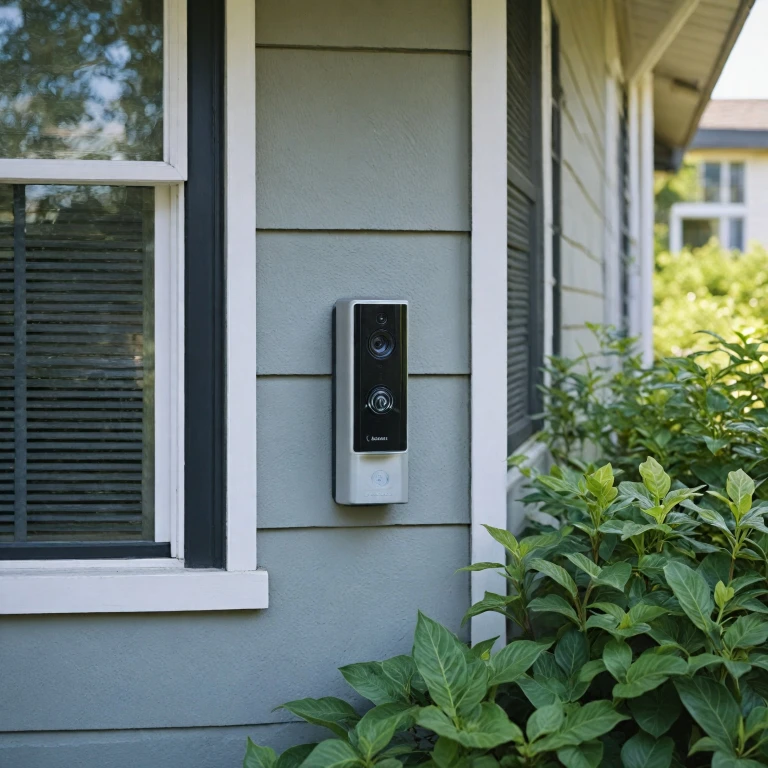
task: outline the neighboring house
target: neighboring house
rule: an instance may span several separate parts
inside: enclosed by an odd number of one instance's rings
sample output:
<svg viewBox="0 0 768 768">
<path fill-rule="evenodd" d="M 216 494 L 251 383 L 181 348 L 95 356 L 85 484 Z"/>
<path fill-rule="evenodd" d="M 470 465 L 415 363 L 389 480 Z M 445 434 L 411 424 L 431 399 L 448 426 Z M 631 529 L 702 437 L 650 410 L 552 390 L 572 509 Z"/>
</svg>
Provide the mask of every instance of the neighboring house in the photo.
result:
<svg viewBox="0 0 768 768">
<path fill-rule="evenodd" d="M 351 695 L 335 668 L 408 651 L 418 608 L 458 631 L 469 602 L 506 586 L 495 574 L 454 572 L 471 561 L 502 559 L 504 554 L 481 525 L 521 527 L 519 471 L 507 471 L 506 455 L 523 452 L 540 465 L 547 459 L 531 438 L 537 428 L 539 365 L 554 350 L 570 356 L 592 343 L 587 323 L 613 322 L 650 341 L 654 171 L 687 144 L 752 3 L 747 0 L 509 0 L 188 0 L 66 0 L 53 4 L 8 3 L 0 9 L 0 273 L 0 614 L 0 765 L 12 768 L 226 768 L 240 764 L 246 734 L 280 749 L 314 734 L 275 705 L 303 696 Z M 400 506 L 338 507 L 331 498 L 331 309 L 338 297 L 406 298 L 410 303 L 410 501 Z M 503 617 L 488 614 L 470 624 L 473 640 L 507 633 Z"/>
<path fill-rule="evenodd" d="M 675 252 L 704 245 L 712 238 L 717 238 L 724 247 L 743 251 L 751 240 L 768 247 L 768 122 L 768 100 L 716 100 L 710 102 L 702 117 L 698 131 L 685 156 L 685 163 L 696 167 L 699 181 L 690 199 L 675 203 L 671 208 L 669 225 L 670 251 Z"/>
</svg>

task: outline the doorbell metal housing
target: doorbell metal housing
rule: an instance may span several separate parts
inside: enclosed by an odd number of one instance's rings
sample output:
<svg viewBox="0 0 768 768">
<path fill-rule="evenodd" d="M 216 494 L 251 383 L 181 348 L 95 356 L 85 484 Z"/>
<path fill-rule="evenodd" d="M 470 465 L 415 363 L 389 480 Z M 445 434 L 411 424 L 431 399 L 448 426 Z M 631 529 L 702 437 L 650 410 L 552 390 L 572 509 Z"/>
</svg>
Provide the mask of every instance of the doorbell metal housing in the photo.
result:
<svg viewBox="0 0 768 768">
<path fill-rule="evenodd" d="M 367 300 L 338 300 L 333 311 L 333 463 L 333 495 L 337 504 L 360 505 L 406 503 L 408 499 L 407 359 L 407 332 L 408 306 L 406 301 L 377 299 Z"/>
</svg>

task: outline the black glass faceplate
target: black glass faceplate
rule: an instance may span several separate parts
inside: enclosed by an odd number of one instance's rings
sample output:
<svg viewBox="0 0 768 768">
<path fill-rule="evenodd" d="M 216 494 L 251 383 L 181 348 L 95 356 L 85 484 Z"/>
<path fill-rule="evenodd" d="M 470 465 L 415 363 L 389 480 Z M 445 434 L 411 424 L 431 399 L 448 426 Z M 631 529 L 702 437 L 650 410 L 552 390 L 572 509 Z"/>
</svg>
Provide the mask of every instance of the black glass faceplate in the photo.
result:
<svg viewBox="0 0 768 768">
<path fill-rule="evenodd" d="M 355 376 L 354 451 L 360 453 L 399 452 L 407 450 L 407 307 L 403 304 L 357 304 L 354 308 L 355 350 Z M 388 331 L 394 341 L 394 349 L 388 357 L 381 359 L 374 357 L 369 350 L 369 340 L 372 334 L 380 330 Z M 391 391 L 394 401 L 392 409 L 384 414 L 376 414 L 368 406 L 369 395 L 373 389 L 381 386 L 385 387 Z"/>
</svg>

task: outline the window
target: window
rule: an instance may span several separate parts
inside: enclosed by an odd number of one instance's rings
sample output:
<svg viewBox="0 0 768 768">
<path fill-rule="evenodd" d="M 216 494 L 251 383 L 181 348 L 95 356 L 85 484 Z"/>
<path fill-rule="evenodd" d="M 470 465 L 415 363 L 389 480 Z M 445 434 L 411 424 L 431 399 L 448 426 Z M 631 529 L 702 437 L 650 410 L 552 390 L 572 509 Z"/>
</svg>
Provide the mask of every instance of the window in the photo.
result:
<svg viewBox="0 0 768 768">
<path fill-rule="evenodd" d="M 743 252 L 745 247 L 744 222 L 744 218 L 731 218 L 729 221 L 729 229 L 728 240 L 730 249 Z"/>
<path fill-rule="evenodd" d="M 541 0 L 509 0 L 507 4 L 507 277 L 507 398 L 508 452 L 512 452 L 538 428 L 535 416 L 542 410 L 538 387 L 543 356 L 543 279 L 541 219 L 542 214 L 541 181 L 540 70 Z"/>
<path fill-rule="evenodd" d="M 730 191 L 730 203 L 743 203 L 745 200 L 745 166 L 743 162 L 734 162 L 730 164 L 730 181 L 729 185 Z"/>
<path fill-rule="evenodd" d="M 0 8 L 0 55 L 4 70 L 0 95 L 0 437 L 0 613 L 208 610 L 266 607 L 266 574 L 255 569 L 255 357 L 249 354 L 255 343 L 255 202 L 255 125 L 254 10 L 243 0 L 194 4 L 188 20 L 184 0 L 64 0 L 56 3 L 9 2 Z M 237 358 L 240 377 L 225 378 L 225 364 Z M 225 60 L 239 63 L 224 83 Z M 237 215 L 224 205 L 226 199 L 239 200 Z M 237 338 L 225 336 L 226 323 L 238 328 Z M 232 128 L 233 141 L 225 143 L 225 120 Z M 187 70 L 186 43 L 196 51 Z M 224 274 L 233 284 L 225 303 Z M 225 248 L 225 227 L 236 247 Z M 186 111 L 187 89 L 195 110 Z"/>
<path fill-rule="evenodd" d="M 712 238 L 719 238 L 719 219 L 682 219 L 682 226 L 683 247 L 693 249 L 707 245 Z"/>
<path fill-rule="evenodd" d="M 722 169 L 720 163 L 705 163 L 703 166 L 702 177 L 704 202 L 721 202 L 721 175 Z"/>
</svg>

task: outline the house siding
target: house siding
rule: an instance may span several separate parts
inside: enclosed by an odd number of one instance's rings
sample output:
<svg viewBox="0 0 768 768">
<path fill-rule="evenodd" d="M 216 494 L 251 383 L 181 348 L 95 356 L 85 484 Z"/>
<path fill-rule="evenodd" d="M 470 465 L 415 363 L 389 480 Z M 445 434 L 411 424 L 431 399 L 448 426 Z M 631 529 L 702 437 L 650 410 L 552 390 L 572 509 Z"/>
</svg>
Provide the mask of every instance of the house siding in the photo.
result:
<svg viewBox="0 0 768 768">
<path fill-rule="evenodd" d="M 757 241 L 763 248 L 768 248 L 768 199 L 768 154 L 763 153 L 749 156 L 745 159 L 745 201 L 747 208 L 746 236 L 749 241 Z"/>
<path fill-rule="evenodd" d="M 606 18 L 603 0 L 586 0 L 577 4 L 564 0 L 553 0 L 552 8 L 560 23 L 561 77 L 563 92 L 562 136 L 562 240 L 561 244 L 562 304 L 561 348 L 563 356 L 571 357 L 594 348 L 594 339 L 586 324 L 606 322 L 609 288 L 606 284 L 607 260 L 618 261 L 618 253 L 608 245 L 615 241 L 615 219 L 606 207 L 605 200 L 614 200 L 618 208 L 619 193 L 616 183 L 617 174 L 606 166 L 606 157 L 616 156 L 606 151 L 607 141 L 618 143 L 618 136 L 606 134 L 609 125 L 618 126 L 618 118 L 608 119 L 607 81 Z"/>
<path fill-rule="evenodd" d="M 469 0 L 327 0 L 320 11 L 315 0 L 257 0 L 257 371 L 259 564 L 270 573 L 270 608 L 252 613 L 9 617 L 0 621 L 0 660 L 3 670 L 0 716 L 0 765 L 27 768 L 62 766 L 223 768 L 241 763 L 246 734 L 279 748 L 318 735 L 274 706 L 302 696 L 338 695 L 358 702 L 335 669 L 344 664 L 408 652 L 418 608 L 457 630 L 469 602 L 468 576 L 454 572 L 469 561 L 469 187 L 470 181 Z M 410 503 L 395 507 L 341 508 L 331 502 L 330 312 L 336 298 L 356 296 L 406 297 L 411 303 Z"/>
</svg>

